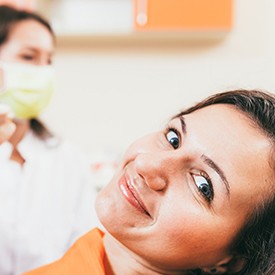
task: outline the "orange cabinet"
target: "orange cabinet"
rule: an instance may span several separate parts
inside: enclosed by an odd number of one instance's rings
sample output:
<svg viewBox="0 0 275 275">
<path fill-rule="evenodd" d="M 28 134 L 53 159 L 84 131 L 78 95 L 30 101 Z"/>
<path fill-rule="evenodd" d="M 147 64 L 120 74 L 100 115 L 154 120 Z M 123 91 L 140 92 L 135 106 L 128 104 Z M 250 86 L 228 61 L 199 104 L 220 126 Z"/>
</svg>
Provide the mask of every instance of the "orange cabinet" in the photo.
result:
<svg viewBox="0 0 275 275">
<path fill-rule="evenodd" d="M 211 30 L 225 31 L 230 30 L 232 23 L 232 0 L 134 0 L 134 22 L 135 30 L 140 31 L 213 31 Z"/>
<path fill-rule="evenodd" d="M 0 0 L 0 4 L 4 4 L 9 3 L 18 7 L 36 10 L 50 20 L 57 35 L 65 37 L 78 37 L 82 36 L 98 38 L 102 37 L 123 38 L 139 38 L 172 37 L 178 38 L 191 37 L 204 37 L 208 38 L 215 37 L 226 34 L 232 28 L 233 14 L 233 0 L 103 0 L 8 0 Z M 151 34 L 154 33 L 157 35 L 147 35 L 147 31 Z"/>
</svg>

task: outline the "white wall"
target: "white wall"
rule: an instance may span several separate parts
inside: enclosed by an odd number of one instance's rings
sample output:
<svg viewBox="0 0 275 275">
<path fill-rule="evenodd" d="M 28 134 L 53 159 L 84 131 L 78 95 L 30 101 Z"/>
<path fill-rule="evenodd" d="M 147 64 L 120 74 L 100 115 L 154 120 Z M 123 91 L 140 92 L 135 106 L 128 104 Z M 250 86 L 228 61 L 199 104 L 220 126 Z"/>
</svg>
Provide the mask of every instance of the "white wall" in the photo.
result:
<svg viewBox="0 0 275 275">
<path fill-rule="evenodd" d="M 75 42 L 73 47 L 60 43 L 56 53 L 57 90 L 52 103 L 44 115 L 45 120 L 51 128 L 60 135 L 77 144 L 91 155 L 99 151 L 119 153 L 124 150 L 131 141 L 149 131 L 157 129 L 165 123 L 167 118 L 182 108 L 214 92 L 237 88 L 260 88 L 275 92 L 275 18 L 275 0 L 235 0 L 233 29 L 223 40 L 198 42 L 187 41 L 155 43 L 132 43 L 120 41 L 109 41 L 103 42 L 92 40 L 83 45 Z"/>
</svg>

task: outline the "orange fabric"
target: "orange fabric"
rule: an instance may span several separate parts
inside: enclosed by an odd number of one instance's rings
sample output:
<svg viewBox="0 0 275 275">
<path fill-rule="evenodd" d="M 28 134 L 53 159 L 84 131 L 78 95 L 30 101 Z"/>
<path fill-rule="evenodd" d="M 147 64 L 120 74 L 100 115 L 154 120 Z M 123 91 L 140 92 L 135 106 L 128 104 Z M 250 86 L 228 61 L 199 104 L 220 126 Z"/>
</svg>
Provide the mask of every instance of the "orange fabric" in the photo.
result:
<svg viewBox="0 0 275 275">
<path fill-rule="evenodd" d="M 61 259 L 55 262 L 26 273 L 24 275 L 74 275 L 78 274 L 85 275 L 89 275 L 93 274 L 100 275 L 104 275 L 105 271 L 103 262 L 105 254 L 103 243 L 103 239 L 104 233 L 98 229 L 95 228 L 79 239 L 75 243 L 66 253 Z"/>
</svg>

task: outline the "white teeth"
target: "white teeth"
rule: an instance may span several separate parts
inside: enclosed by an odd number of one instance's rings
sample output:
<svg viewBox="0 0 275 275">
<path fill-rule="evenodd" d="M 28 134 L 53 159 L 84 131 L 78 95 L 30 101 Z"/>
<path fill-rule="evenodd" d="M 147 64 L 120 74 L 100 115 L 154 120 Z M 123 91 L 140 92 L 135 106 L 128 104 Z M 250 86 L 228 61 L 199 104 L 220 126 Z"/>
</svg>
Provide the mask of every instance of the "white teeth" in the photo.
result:
<svg viewBox="0 0 275 275">
<path fill-rule="evenodd" d="M 129 189 L 130 190 L 137 201 L 146 214 L 146 216 L 147 214 L 150 218 L 151 216 L 147 210 L 146 209 L 142 201 L 140 201 L 140 199 L 136 196 L 139 194 L 136 194 L 136 191 L 133 185 L 127 180 L 126 183 Z M 137 180 L 138 179 L 137 175 L 136 177 L 133 177 L 133 180 Z"/>
</svg>

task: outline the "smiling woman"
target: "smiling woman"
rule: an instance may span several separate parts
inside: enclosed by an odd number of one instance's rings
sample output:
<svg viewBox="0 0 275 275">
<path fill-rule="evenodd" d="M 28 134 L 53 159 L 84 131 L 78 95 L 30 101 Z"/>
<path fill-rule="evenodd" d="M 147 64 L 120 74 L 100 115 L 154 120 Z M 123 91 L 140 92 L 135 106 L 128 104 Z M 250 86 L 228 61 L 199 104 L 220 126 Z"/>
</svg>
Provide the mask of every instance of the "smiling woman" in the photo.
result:
<svg viewBox="0 0 275 275">
<path fill-rule="evenodd" d="M 97 196 L 96 208 L 99 217 L 106 230 L 105 234 L 96 228 L 80 239 L 59 261 L 29 273 L 29 275 L 48 274 L 214 274 L 259 274 L 270 275 L 275 273 L 274 251 L 275 247 L 275 210 L 274 161 L 275 99 L 274 95 L 257 91 L 238 90 L 215 95 L 176 115 L 162 131 L 150 134 L 134 142 L 127 151 L 111 182 Z"/>
</svg>

